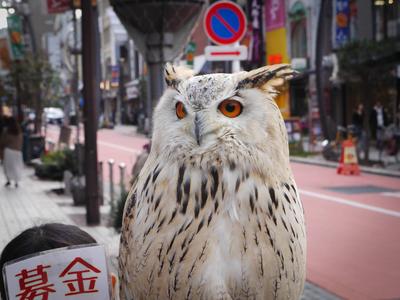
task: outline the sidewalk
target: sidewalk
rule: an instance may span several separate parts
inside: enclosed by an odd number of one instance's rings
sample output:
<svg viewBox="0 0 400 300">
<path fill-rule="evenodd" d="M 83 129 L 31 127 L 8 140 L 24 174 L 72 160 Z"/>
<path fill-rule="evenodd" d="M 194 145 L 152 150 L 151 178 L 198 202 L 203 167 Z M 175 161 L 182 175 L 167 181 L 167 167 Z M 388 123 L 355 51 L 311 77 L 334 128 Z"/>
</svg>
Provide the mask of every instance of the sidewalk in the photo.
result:
<svg viewBox="0 0 400 300">
<path fill-rule="evenodd" d="M 115 261 L 118 254 L 119 240 L 119 236 L 112 227 L 107 227 L 110 205 L 105 205 L 101 207 L 101 212 L 102 224 L 98 226 L 86 226 L 86 216 L 85 207 L 81 206 L 73 206 L 72 197 L 61 195 L 57 195 L 51 191 L 52 189 L 61 188 L 63 184 L 59 182 L 38 180 L 34 175 L 33 169 L 25 167 L 23 179 L 18 188 L 10 187 L 8 188 L 4 187 L 5 180 L 3 170 L 0 171 L 0 252 L 11 239 L 24 230 L 30 227 L 50 222 L 57 222 L 76 225 L 89 233 L 100 243 L 105 245 L 109 256 L 113 258 L 111 267 L 116 271 L 116 266 Z"/>
<path fill-rule="evenodd" d="M 377 175 L 387 176 L 394 177 L 400 177 L 400 153 L 397 160 L 395 156 L 389 156 L 385 154 L 382 157 L 382 164 L 378 164 L 371 166 L 366 166 L 360 165 L 361 172 L 369 173 Z M 338 164 L 337 162 L 329 161 L 324 158 L 321 154 L 316 154 L 305 157 L 295 156 L 290 156 L 290 161 L 294 162 L 318 165 L 323 166 L 334 168 L 337 168 Z M 379 155 L 378 151 L 371 147 L 370 154 L 370 161 L 379 161 Z"/>
</svg>

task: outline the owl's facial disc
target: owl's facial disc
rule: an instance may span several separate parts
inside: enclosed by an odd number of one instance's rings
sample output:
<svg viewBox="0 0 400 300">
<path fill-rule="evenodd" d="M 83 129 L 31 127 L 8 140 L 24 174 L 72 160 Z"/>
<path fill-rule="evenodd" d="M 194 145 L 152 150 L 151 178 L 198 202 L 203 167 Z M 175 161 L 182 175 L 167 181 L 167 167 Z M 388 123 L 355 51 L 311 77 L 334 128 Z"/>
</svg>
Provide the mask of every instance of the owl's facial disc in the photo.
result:
<svg viewBox="0 0 400 300">
<path fill-rule="evenodd" d="M 188 135 L 196 144 L 199 147 L 206 147 L 214 144 L 218 142 L 220 136 L 225 134 L 227 130 L 232 130 L 232 123 L 234 119 L 240 116 L 243 110 L 243 104 L 239 101 L 234 99 L 240 99 L 236 96 L 230 97 L 224 100 L 217 101 L 206 107 L 193 107 L 190 102 L 183 100 L 186 98 L 179 95 L 175 107 L 177 120 L 184 134 Z M 180 99 L 186 103 L 181 102 Z"/>
</svg>

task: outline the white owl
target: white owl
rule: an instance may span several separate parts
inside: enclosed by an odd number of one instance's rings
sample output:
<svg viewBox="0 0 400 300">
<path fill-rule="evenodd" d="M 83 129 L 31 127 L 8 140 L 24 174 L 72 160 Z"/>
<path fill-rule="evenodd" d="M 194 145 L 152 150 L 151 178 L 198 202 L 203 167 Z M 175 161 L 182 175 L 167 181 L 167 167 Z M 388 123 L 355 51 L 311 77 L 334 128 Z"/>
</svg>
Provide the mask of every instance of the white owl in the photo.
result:
<svg viewBox="0 0 400 300">
<path fill-rule="evenodd" d="M 286 129 L 280 112 L 274 100 L 277 94 L 275 88 L 292 76 L 293 72 L 288 65 L 272 65 L 249 72 L 195 76 L 187 70 L 167 65 L 165 72 L 168 88 L 160 100 L 154 112 L 154 129 L 151 152 L 127 200 L 124 213 L 119 260 L 122 299 L 300 299 L 305 280 L 306 238 L 303 209 L 290 167 Z"/>
</svg>

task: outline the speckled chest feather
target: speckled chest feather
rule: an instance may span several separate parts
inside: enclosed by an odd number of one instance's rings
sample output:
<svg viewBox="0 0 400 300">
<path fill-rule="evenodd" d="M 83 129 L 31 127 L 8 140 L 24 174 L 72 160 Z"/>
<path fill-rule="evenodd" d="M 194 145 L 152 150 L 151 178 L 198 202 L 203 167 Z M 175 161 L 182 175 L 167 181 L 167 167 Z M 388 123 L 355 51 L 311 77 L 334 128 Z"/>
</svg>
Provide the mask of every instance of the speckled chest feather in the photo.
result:
<svg viewBox="0 0 400 300">
<path fill-rule="evenodd" d="M 143 176 L 130 200 L 131 207 L 127 206 L 121 246 L 121 252 L 126 259 L 120 261 L 123 270 L 121 281 L 126 281 L 125 287 L 132 287 L 122 291 L 131 299 L 216 299 L 220 297 L 228 299 L 285 299 L 288 294 L 299 294 L 303 288 L 305 256 L 305 234 L 303 213 L 294 182 L 279 182 L 268 184 L 265 178 L 256 173 L 239 171 L 233 162 L 227 165 L 196 166 L 189 162 L 167 164 L 162 167 L 154 161 L 155 168 Z M 122 265 L 130 265 L 128 270 Z"/>
</svg>

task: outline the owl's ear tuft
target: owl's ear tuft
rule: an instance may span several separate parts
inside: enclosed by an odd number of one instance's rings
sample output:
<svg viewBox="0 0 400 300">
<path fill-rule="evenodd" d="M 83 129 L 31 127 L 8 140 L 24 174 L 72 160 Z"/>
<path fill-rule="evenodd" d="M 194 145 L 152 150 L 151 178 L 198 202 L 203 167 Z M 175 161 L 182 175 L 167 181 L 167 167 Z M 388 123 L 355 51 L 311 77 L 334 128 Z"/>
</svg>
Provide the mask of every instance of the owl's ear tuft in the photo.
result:
<svg viewBox="0 0 400 300">
<path fill-rule="evenodd" d="M 169 63 L 168 62 L 165 66 L 165 80 L 168 86 L 176 89 L 180 83 L 181 82 L 193 76 L 194 76 L 194 74 L 193 70 L 180 66 L 175 66 Z"/>
<path fill-rule="evenodd" d="M 289 64 L 277 64 L 275 65 L 271 65 L 256 69 L 249 72 L 244 73 L 243 78 L 238 82 L 237 89 L 246 89 L 255 88 L 266 89 L 269 87 L 278 88 L 284 84 L 288 80 L 292 78 L 297 72 L 293 70 Z"/>
</svg>

